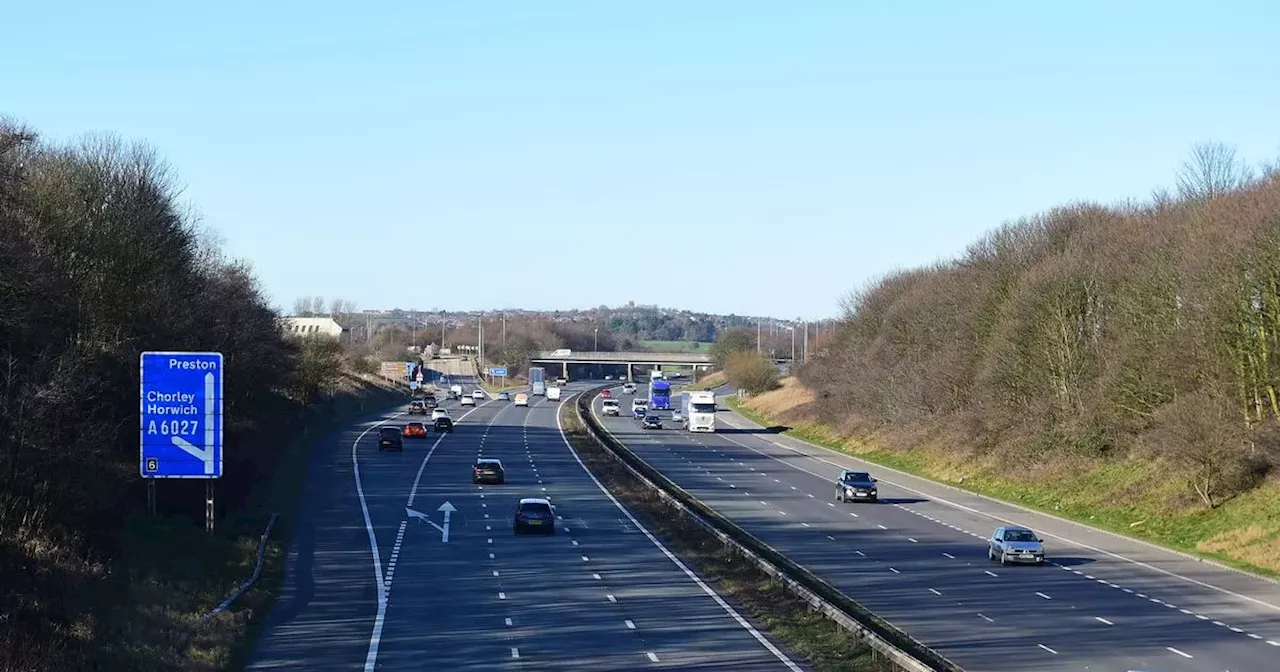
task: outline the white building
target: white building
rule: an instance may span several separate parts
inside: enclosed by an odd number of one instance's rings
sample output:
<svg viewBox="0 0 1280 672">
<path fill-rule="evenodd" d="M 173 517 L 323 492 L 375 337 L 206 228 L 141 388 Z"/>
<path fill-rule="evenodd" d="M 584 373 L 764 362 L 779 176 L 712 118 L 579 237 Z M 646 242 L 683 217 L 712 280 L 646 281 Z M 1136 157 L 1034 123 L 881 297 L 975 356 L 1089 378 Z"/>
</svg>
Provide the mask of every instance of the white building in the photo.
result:
<svg viewBox="0 0 1280 672">
<path fill-rule="evenodd" d="M 331 317 L 283 317 L 282 322 L 282 330 L 286 336 L 311 336 L 322 335 L 340 339 L 346 330 Z"/>
</svg>

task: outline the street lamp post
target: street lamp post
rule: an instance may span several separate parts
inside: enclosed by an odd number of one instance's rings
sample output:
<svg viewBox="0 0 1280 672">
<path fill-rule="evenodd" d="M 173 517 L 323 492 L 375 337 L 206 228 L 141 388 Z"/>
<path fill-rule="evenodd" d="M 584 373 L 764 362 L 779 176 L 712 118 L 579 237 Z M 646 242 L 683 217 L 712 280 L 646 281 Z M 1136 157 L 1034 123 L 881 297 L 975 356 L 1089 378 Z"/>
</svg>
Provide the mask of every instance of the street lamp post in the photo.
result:
<svg viewBox="0 0 1280 672">
<path fill-rule="evenodd" d="M 594 331 L 594 337 L 593 352 L 598 352 L 598 334 L 599 328 L 595 326 Z"/>
</svg>

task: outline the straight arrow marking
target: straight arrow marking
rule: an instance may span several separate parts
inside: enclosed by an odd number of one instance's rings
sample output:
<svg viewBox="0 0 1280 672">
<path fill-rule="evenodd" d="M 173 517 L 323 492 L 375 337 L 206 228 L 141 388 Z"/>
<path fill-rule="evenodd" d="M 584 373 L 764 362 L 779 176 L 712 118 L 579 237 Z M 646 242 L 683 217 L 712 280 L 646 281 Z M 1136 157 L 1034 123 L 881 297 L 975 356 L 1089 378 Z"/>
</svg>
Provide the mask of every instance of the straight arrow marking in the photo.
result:
<svg viewBox="0 0 1280 672">
<path fill-rule="evenodd" d="M 204 448 L 199 448 L 183 438 L 178 436 L 171 437 L 172 442 L 178 447 L 204 463 L 204 474 L 209 475 L 214 474 L 214 447 L 216 434 L 214 424 L 216 414 L 215 401 L 214 397 L 215 393 L 216 380 L 214 374 L 210 372 L 205 374 L 204 427 Z"/>
</svg>

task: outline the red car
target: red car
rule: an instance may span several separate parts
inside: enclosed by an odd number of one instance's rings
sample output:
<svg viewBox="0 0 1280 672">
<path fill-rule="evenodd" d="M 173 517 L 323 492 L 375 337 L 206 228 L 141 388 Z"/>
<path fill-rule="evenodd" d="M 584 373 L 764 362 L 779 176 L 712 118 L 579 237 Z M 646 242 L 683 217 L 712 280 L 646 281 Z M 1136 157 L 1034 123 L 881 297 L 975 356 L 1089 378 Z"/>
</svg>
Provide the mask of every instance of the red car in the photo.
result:
<svg viewBox="0 0 1280 672">
<path fill-rule="evenodd" d="M 403 436 L 407 438 L 423 438 L 427 436 L 427 431 L 425 425 L 420 422 L 414 422 L 404 425 L 403 430 Z"/>
<path fill-rule="evenodd" d="M 611 391 L 607 389 L 601 392 L 601 396 L 604 398 L 610 398 L 611 396 Z"/>
</svg>

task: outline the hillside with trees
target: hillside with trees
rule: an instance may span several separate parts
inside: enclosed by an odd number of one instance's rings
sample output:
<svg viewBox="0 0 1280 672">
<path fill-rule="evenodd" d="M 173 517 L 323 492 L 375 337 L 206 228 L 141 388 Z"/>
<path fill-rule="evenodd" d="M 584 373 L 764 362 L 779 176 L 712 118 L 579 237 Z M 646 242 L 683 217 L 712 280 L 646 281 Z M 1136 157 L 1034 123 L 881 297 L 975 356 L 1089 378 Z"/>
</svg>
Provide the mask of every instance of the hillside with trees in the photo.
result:
<svg viewBox="0 0 1280 672">
<path fill-rule="evenodd" d="M 339 388 L 350 387 L 340 346 L 321 340 L 286 340 L 248 265 L 225 258 L 180 199 L 173 172 L 148 148 L 100 136 L 65 146 L 43 142 L 29 129 L 0 120 L 0 460 L 0 670 L 107 669 L 208 669 L 225 664 L 229 645 L 246 631 L 247 618 L 233 615 L 200 628 L 195 621 L 246 576 L 264 520 L 245 513 L 275 475 L 283 454 L 314 408 L 322 416 L 336 411 L 328 403 Z M 219 532 L 205 534 L 203 482 L 167 482 L 157 489 L 162 517 L 144 516 L 145 484 L 138 474 L 139 354 L 147 350 L 219 351 L 225 356 L 225 439 L 224 476 L 217 484 Z"/>
<path fill-rule="evenodd" d="M 1157 192 L 1149 203 L 1108 206 L 1081 202 L 1003 226 L 973 243 L 959 259 L 893 273 L 846 297 L 842 321 L 799 374 L 809 400 L 789 413 L 791 420 L 813 420 L 851 440 L 845 446 L 886 462 L 990 492 L 1194 550 L 1280 571 L 1280 517 L 1277 469 L 1280 458 L 1280 171 L 1269 167 L 1256 176 L 1227 146 L 1204 144 L 1180 170 L 1177 193 Z"/>
</svg>

